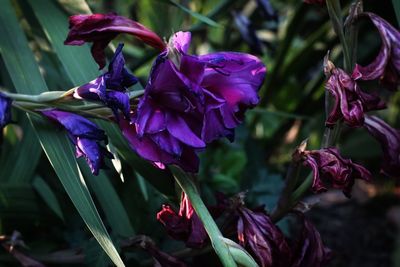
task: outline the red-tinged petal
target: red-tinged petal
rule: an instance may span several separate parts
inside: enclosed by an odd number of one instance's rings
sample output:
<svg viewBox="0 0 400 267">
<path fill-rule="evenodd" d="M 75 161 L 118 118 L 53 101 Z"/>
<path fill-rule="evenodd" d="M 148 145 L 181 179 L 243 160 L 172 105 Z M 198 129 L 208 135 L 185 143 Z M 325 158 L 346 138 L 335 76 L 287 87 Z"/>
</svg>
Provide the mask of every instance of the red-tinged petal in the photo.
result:
<svg viewBox="0 0 400 267">
<path fill-rule="evenodd" d="M 145 43 L 162 51 L 165 49 L 165 44 L 158 35 L 139 23 L 124 17 L 111 13 L 109 14 L 77 15 L 71 16 L 69 20 L 70 26 L 70 31 L 64 43 L 67 45 L 81 45 L 87 42 L 93 42 L 92 50 L 92 54 L 101 69 L 105 66 L 105 59 L 104 50 L 108 43 L 120 33 L 125 33 L 133 35 Z"/>
</svg>

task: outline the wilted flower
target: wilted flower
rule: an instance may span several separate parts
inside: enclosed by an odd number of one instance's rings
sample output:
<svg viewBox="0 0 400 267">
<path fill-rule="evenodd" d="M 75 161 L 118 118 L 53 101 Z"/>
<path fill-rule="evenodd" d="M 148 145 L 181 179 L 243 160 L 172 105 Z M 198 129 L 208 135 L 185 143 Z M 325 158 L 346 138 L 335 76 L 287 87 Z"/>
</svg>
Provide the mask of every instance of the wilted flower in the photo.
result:
<svg viewBox="0 0 400 267">
<path fill-rule="evenodd" d="M 111 153 L 106 150 L 100 143 L 102 141 L 106 142 L 107 138 L 103 130 L 97 127 L 97 125 L 85 118 L 76 114 L 55 109 L 51 109 L 47 110 L 42 110 L 41 113 L 50 119 L 56 122 L 66 130 L 70 139 L 76 147 L 76 158 L 83 156 L 87 162 L 93 174 L 98 176 L 99 169 L 104 166 L 104 156 L 111 158 L 113 157 Z"/>
<path fill-rule="evenodd" d="M 365 118 L 365 122 L 364 126 L 373 137 L 377 139 L 380 143 L 383 151 L 383 162 L 381 168 L 382 173 L 388 176 L 400 177 L 400 131 L 393 128 L 381 119 L 375 116 L 368 116 Z"/>
<path fill-rule="evenodd" d="M 234 129 L 243 119 L 245 111 L 258 103 L 257 92 L 264 78 L 265 72 L 265 67 L 258 58 L 247 54 L 228 52 L 215 53 L 201 56 L 195 56 L 187 55 L 191 37 L 189 32 L 178 32 L 171 38 L 168 50 L 159 55 L 152 69 L 144 95 L 140 100 L 135 122 L 136 126 L 135 130 L 131 129 L 129 134 L 133 140 L 133 135 L 138 134 L 137 140 L 158 145 L 158 153 L 152 149 L 152 156 L 147 153 L 149 149 L 132 147 L 143 157 L 150 160 L 155 155 L 164 155 L 159 157 L 161 163 L 170 164 L 174 161 L 179 161 L 179 165 L 187 171 L 198 172 L 198 162 L 196 151 L 205 147 L 206 143 L 225 136 L 233 140 Z M 187 160 L 183 157 L 190 157 L 191 166 L 182 162 Z"/>
<path fill-rule="evenodd" d="M 1 139 L 3 129 L 11 120 L 11 110 L 12 100 L 4 94 L 0 92 L 0 137 Z"/>
<path fill-rule="evenodd" d="M 116 118 L 119 119 L 118 110 L 121 110 L 126 118 L 130 118 L 130 112 L 129 97 L 126 93 L 127 88 L 137 83 L 138 79 L 127 71 L 129 70 L 124 67 L 125 61 L 122 52 L 123 44 L 120 44 L 116 50 L 114 56 L 111 61 L 108 68 L 108 72 L 104 73 L 94 80 L 86 84 L 81 86 L 75 90 L 74 95 L 75 98 L 88 100 L 101 101 L 106 105 L 111 108 Z"/>
<path fill-rule="evenodd" d="M 101 69 L 105 66 L 105 55 L 104 51 L 110 41 L 116 37 L 120 33 L 125 33 L 130 34 L 138 38 L 145 43 L 158 49 L 163 50 L 165 49 L 165 45 L 158 35 L 139 23 L 131 20 L 125 17 L 119 16 L 113 13 L 108 14 L 76 15 L 69 17 L 69 26 L 70 30 L 67 38 L 64 43 L 67 45 L 82 45 L 86 42 L 94 42 L 91 49 L 92 55 Z"/>
<path fill-rule="evenodd" d="M 297 217 L 301 220 L 303 225 L 300 237 L 297 241 L 297 246 L 293 250 L 293 258 L 292 263 L 289 267 L 325 267 L 331 258 L 331 250 L 324 246 L 319 233 L 312 223 L 305 217 L 303 213 L 296 212 Z"/>
<path fill-rule="evenodd" d="M 396 90 L 400 81 L 400 32 L 386 21 L 380 17 L 372 13 L 366 12 L 359 15 L 359 17 L 366 17 L 371 20 L 378 30 L 381 37 L 382 45 L 379 53 L 373 62 L 366 66 L 356 65 L 352 75 L 354 79 L 371 80 L 380 79 L 383 85 L 389 89 Z"/>
<path fill-rule="evenodd" d="M 325 63 L 325 70 L 328 80 L 326 84 L 326 88 L 331 95 L 333 95 L 335 101 L 331 111 L 326 121 L 326 125 L 329 127 L 335 125 L 338 120 L 343 119 L 349 126 L 356 127 L 362 126 L 364 122 L 364 113 L 373 110 L 382 109 L 386 107 L 385 103 L 377 96 L 363 92 L 360 88 L 356 81 L 355 81 L 343 70 L 334 66 L 328 59 Z"/>
<path fill-rule="evenodd" d="M 244 194 L 239 194 L 242 203 L 237 206 L 236 211 L 238 217 L 237 230 L 240 244 L 249 249 L 249 252 L 255 256 L 257 261 L 261 267 L 288 267 L 291 260 L 291 251 L 283 234 L 280 230 L 271 220 L 262 207 L 253 211 L 245 207 L 243 200 Z"/>
<path fill-rule="evenodd" d="M 372 178 L 370 172 L 362 166 L 354 163 L 349 159 L 344 159 L 340 154 L 338 149 L 333 147 L 319 150 L 307 150 L 301 151 L 299 150 L 295 153 L 300 153 L 300 157 L 304 160 L 303 164 L 312 168 L 313 174 L 313 179 L 312 190 L 317 193 L 322 192 L 327 190 L 325 183 L 329 183 L 334 188 L 342 189 L 343 193 L 348 197 L 351 197 L 351 190 L 354 183 L 355 179 L 362 179 L 369 182 Z"/>
<path fill-rule="evenodd" d="M 208 237 L 203 225 L 196 213 L 186 194 L 182 193 L 179 213 L 174 212 L 171 207 L 167 205 L 163 205 L 162 210 L 157 213 L 157 218 L 165 227 L 169 235 L 176 240 L 180 240 L 184 241 L 187 247 L 198 248 L 202 247 L 205 243 Z"/>
</svg>

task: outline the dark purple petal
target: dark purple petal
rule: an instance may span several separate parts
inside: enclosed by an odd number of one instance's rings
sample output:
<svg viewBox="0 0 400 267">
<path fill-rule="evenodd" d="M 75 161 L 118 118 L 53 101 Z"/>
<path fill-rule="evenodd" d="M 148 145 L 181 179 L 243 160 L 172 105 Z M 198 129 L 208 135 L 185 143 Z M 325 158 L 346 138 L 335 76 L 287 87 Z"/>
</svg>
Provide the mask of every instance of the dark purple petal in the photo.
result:
<svg viewBox="0 0 400 267">
<path fill-rule="evenodd" d="M 313 172 L 313 181 L 312 190 L 317 193 L 327 190 L 325 184 L 328 183 L 334 188 L 341 189 L 347 197 L 351 197 L 351 190 L 355 179 L 361 179 L 367 181 L 371 181 L 372 177 L 370 172 L 362 166 L 354 163 L 348 159 L 344 159 L 340 154 L 338 148 L 328 148 L 317 150 L 299 152 L 304 156 L 304 164 L 312 168 Z"/>
<path fill-rule="evenodd" d="M 300 237 L 297 241 L 297 246 L 294 250 L 293 259 L 292 263 L 289 267 L 325 267 L 331 258 L 331 252 L 329 248 L 325 247 L 317 230 L 309 220 L 305 218 L 304 214 L 300 213 L 296 213 L 296 214 L 302 222 L 303 225 Z"/>
<path fill-rule="evenodd" d="M 240 244 L 249 248 L 251 254 L 255 256 L 257 261 L 261 267 L 288 267 L 291 257 L 291 251 L 282 232 L 275 226 L 266 213 L 262 211 L 252 211 L 243 206 L 238 208 L 239 218 L 237 227 Z"/>
<path fill-rule="evenodd" d="M 157 219 L 164 225 L 166 229 L 168 234 L 174 239 L 184 241 L 187 246 L 193 248 L 199 248 L 203 247 L 208 237 L 203 225 L 199 218 L 195 212 L 186 194 L 182 193 L 179 214 L 176 214 L 168 205 L 163 205 L 162 210 L 157 213 Z"/>
<path fill-rule="evenodd" d="M 125 67 L 125 60 L 122 53 L 123 44 L 119 44 L 110 63 L 108 67 L 108 72 L 104 74 L 107 89 L 115 90 L 120 91 L 125 91 L 129 87 L 137 83 L 138 79 L 134 76 L 128 72 L 128 71 Z"/>
<path fill-rule="evenodd" d="M 381 170 L 385 175 L 393 177 L 400 177 L 400 131 L 393 128 L 385 122 L 379 118 L 375 116 L 367 116 L 365 120 L 364 126 L 373 137 L 377 139 L 380 144 L 383 151 L 383 161 L 381 166 Z"/>
<path fill-rule="evenodd" d="M 112 159 L 112 154 L 99 144 L 102 141 L 107 142 L 107 138 L 103 130 L 97 127 L 97 125 L 85 118 L 76 114 L 54 109 L 40 111 L 43 115 L 62 126 L 67 131 L 70 138 L 76 148 L 76 158 L 83 156 L 87 162 L 93 174 L 98 176 L 99 169 L 104 167 L 104 156 Z"/>
<path fill-rule="evenodd" d="M 92 81 L 77 88 L 73 94 L 74 98 L 81 99 L 96 101 L 100 101 L 98 100 L 104 101 L 106 97 L 106 88 L 104 78 L 104 76 L 102 75 Z"/>
<path fill-rule="evenodd" d="M 277 21 L 278 19 L 277 13 L 276 11 L 271 4 L 269 0 L 257 0 L 258 8 L 260 9 L 264 16 L 266 20 L 272 20 Z"/>
<path fill-rule="evenodd" d="M 111 108 L 114 114 L 115 118 L 119 119 L 118 111 L 121 110 L 127 120 L 128 119 L 130 118 L 130 101 L 129 97 L 126 93 L 115 91 L 108 91 L 106 94 L 106 98 L 105 102 L 108 107 Z"/>
<path fill-rule="evenodd" d="M 2 129 L 11 121 L 11 110 L 12 100 L 4 94 L 0 92 L 0 137 L 2 133 Z"/>
<path fill-rule="evenodd" d="M 86 42 L 93 42 L 92 50 L 92 54 L 101 69 L 105 66 L 105 57 L 104 50 L 110 41 L 116 37 L 120 33 L 125 33 L 130 34 L 138 38 L 145 43 L 162 51 L 165 49 L 165 45 L 159 36 L 139 23 L 118 15 L 112 13 L 108 14 L 78 15 L 69 17 L 69 26 L 70 30 L 67 38 L 64 43 L 67 45 L 82 45 Z"/>
<path fill-rule="evenodd" d="M 329 78 L 326 84 L 326 89 L 334 98 L 334 104 L 330 112 L 326 121 L 326 127 L 333 127 L 339 120 L 343 119 L 346 124 L 352 127 L 359 127 L 363 125 L 364 121 L 364 113 L 369 111 L 382 109 L 386 107 L 385 103 L 380 98 L 376 96 L 362 91 L 356 81 L 355 81 L 343 70 L 339 68 L 332 68 L 329 73 Z"/>
<path fill-rule="evenodd" d="M 197 172 L 198 170 L 199 159 L 192 149 L 188 147 L 183 144 L 180 144 L 179 153 L 181 153 L 181 158 L 177 157 L 177 155 L 171 154 L 168 152 L 179 151 L 175 148 L 172 148 L 171 151 L 167 151 L 160 147 L 160 142 L 164 142 L 163 144 L 170 147 L 172 146 L 176 146 L 176 143 L 170 144 L 167 142 L 174 142 L 174 140 L 169 139 L 160 140 L 156 138 L 153 140 L 152 136 L 141 136 L 137 134 L 137 126 L 134 125 L 125 120 L 120 120 L 119 123 L 122 132 L 124 136 L 128 141 L 131 147 L 137 154 L 143 158 L 152 162 L 159 168 L 163 168 L 167 165 L 171 164 L 175 164 L 179 166 L 184 170 L 188 172 Z M 158 137 L 162 139 L 162 136 Z"/>
<path fill-rule="evenodd" d="M 361 66 L 357 64 L 352 75 L 354 79 L 371 80 L 380 79 L 387 88 L 392 90 L 397 89 L 400 82 L 400 32 L 385 20 L 375 14 L 368 12 L 366 12 L 359 15 L 359 17 L 366 17 L 370 19 L 377 29 L 381 37 L 382 46 L 379 53 L 373 62 L 366 66 Z"/>
</svg>

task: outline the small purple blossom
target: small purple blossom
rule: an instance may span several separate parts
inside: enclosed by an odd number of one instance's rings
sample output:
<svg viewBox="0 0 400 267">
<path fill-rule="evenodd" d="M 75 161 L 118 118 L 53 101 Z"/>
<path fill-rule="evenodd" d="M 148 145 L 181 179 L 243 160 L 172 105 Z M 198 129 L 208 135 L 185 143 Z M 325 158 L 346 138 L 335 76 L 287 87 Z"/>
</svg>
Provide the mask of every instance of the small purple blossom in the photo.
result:
<svg viewBox="0 0 400 267">
<path fill-rule="evenodd" d="M 335 125 L 337 121 L 343 119 L 346 124 L 353 127 L 359 127 L 363 125 L 364 121 L 364 113 L 369 111 L 382 109 L 386 107 L 385 103 L 377 96 L 363 92 L 356 81 L 355 81 L 343 70 L 334 66 L 331 61 L 325 62 L 325 71 L 328 78 L 326 85 L 326 89 L 334 98 L 334 104 L 330 113 L 326 121 L 326 126 L 331 127 Z"/>
<path fill-rule="evenodd" d="M 296 243 L 296 247 L 294 247 L 293 252 L 293 258 L 292 263 L 289 267 L 325 267 L 331 258 L 332 254 L 330 249 L 324 246 L 321 237 L 319 233 L 312 223 L 300 212 L 296 212 L 297 217 L 301 220 L 303 226 L 301 231 L 300 236 Z"/>
<path fill-rule="evenodd" d="M 310 167 L 313 172 L 313 179 L 312 190 L 316 193 L 322 192 L 327 190 L 326 183 L 329 183 L 333 188 L 342 189 L 343 193 L 348 197 L 351 197 L 351 190 L 354 183 L 355 179 L 361 179 L 369 182 L 372 178 L 371 173 L 361 165 L 353 163 L 350 159 L 344 159 L 340 154 L 338 149 L 333 147 L 319 150 L 310 150 L 298 151 L 303 161 L 303 164 Z"/>
<path fill-rule="evenodd" d="M 97 125 L 85 118 L 76 114 L 55 109 L 51 109 L 47 110 L 42 110 L 41 113 L 48 118 L 62 126 L 67 132 L 70 139 L 75 146 L 76 150 L 76 158 L 83 156 L 87 162 L 93 174 L 98 176 L 99 169 L 104 167 L 104 156 L 111 158 L 113 157 L 111 153 L 106 150 L 107 149 L 100 144 L 101 141 L 107 142 L 107 138 L 103 130 L 97 127 Z"/>
<path fill-rule="evenodd" d="M 380 79 L 383 85 L 387 88 L 393 90 L 397 89 L 400 82 L 400 32 L 385 20 L 373 13 L 366 12 L 359 15 L 359 18 L 366 17 L 370 19 L 377 29 L 381 37 L 382 46 L 379 53 L 373 62 L 366 66 L 361 66 L 357 64 L 353 72 L 352 77 L 357 80 L 371 80 Z"/>
<path fill-rule="evenodd" d="M 380 144 L 383 151 L 383 161 L 381 167 L 381 172 L 386 175 L 392 177 L 400 178 L 400 131 L 393 128 L 381 119 L 375 116 L 367 116 L 365 120 L 364 126 L 367 130 L 373 137 L 377 139 Z"/>
<path fill-rule="evenodd" d="M 169 235 L 175 239 L 184 241 L 187 247 L 196 248 L 203 247 L 208 238 L 207 234 L 203 225 L 196 213 L 186 194 L 182 192 L 182 195 L 179 213 L 177 214 L 171 207 L 167 205 L 163 205 L 162 210 L 157 213 L 157 220 L 161 222 L 165 227 Z"/>
<path fill-rule="evenodd" d="M 114 56 L 110 62 L 107 72 L 90 82 L 77 88 L 74 93 L 74 97 L 78 99 L 83 99 L 95 101 L 102 101 L 107 106 L 111 108 L 116 118 L 119 119 L 118 110 L 121 110 L 126 119 L 130 117 L 130 111 L 129 96 L 126 94 L 127 88 L 137 83 L 138 79 L 127 71 L 129 70 L 124 67 L 125 61 L 122 52 L 123 44 L 119 44 L 119 45 L 115 52 Z"/>
<path fill-rule="evenodd" d="M 0 137 L 1 139 L 3 129 L 11 120 L 11 110 L 12 100 L 4 94 L 0 92 Z"/>
<path fill-rule="evenodd" d="M 232 141 L 234 136 L 234 128 L 243 121 L 245 111 L 257 104 L 259 99 L 257 93 L 263 81 L 265 74 L 265 67 L 259 59 L 247 54 L 228 52 L 213 53 L 201 56 L 194 56 L 186 54 L 189 48 L 191 36 L 189 32 L 178 32 L 171 38 L 168 50 L 159 55 L 152 69 L 149 80 L 146 86 L 144 95 L 140 100 L 135 118 L 135 128 L 125 126 L 125 132 L 135 144 L 132 144 L 133 149 L 141 156 L 162 166 L 166 164 L 177 164 L 187 171 L 192 172 L 198 172 L 198 160 L 196 152 L 204 148 L 206 144 L 218 138 L 226 136 Z M 188 165 L 189 160 L 184 157 L 190 157 L 190 165 Z M 151 147 L 146 148 L 145 142 Z"/>
<path fill-rule="evenodd" d="M 91 50 L 93 57 L 98 64 L 101 70 L 105 65 L 105 49 L 111 40 L 112 40 L 120 33 L 125 33 L 130 34 L 138 38 L 145 43 L 162 51 L 165 49 L 165 45 L 159 36 L 139 23 L 131 20 L 125 17 L 119 16 L 113 13 L 108 14 L 76 15 L 69 17 L 69 28 L 70 28 L 68 36 L 64 43 L 67 45 L 82 45 L 86 42 L 93 42 Z"/>
</svg>

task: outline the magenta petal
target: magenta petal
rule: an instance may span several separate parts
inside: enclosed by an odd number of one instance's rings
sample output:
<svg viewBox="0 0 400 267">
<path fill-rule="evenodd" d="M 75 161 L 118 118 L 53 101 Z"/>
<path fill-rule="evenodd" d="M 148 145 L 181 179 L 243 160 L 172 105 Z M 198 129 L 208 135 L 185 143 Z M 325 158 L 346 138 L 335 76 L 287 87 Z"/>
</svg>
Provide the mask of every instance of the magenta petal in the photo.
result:
<svg viewBox="0 0 400 267">
<path fill-rule="evenodd" d="M 176 32 L 172 37 L 173 46 L 181 53 L 186 54 L 188 51 L 190 45 L 191 39 L 191 33 L 189 32 L 185 32 L 179 31 L 181 32 Z"/>
</svg>

